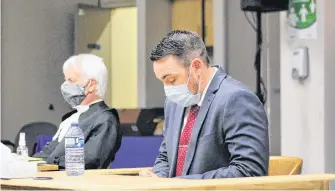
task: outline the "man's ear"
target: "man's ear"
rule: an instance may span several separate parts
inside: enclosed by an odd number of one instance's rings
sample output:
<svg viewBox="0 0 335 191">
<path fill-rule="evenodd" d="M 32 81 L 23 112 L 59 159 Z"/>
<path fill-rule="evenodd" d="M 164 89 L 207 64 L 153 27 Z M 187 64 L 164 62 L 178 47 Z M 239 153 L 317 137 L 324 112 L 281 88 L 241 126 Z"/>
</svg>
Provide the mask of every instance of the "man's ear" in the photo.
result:
<svg viewBox="0 0 335 191">
<path fill-rule="evenodd" d="M 191 73 L 197 76 L 200 76 L 201 74 L 202 69 L 201 71 L 201 69 L 204 63 L 203 63 L 201 59 L 197 58 L 196 58 L 192 60 L 191 65 L 191 71 L 192 69 Z"/>
<path fill-rule="evenodd" d="M 88 90 L 87 88 L 88 93 L 93 93 L 96 89 L 97 85 L 97 81 L 95 79 L 91 79 L 90 81 L 89 79 L 88 86 Z"/>
</svg>

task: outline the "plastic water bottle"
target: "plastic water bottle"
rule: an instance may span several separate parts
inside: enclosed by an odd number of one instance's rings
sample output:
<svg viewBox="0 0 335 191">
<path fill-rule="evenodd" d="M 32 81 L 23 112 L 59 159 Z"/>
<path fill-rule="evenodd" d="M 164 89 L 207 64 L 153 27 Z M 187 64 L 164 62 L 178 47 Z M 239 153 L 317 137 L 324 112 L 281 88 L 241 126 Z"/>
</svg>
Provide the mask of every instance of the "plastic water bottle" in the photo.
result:
<svg viewBox="0 0 335 191">
<path fill-rule="evenodd" d="M 68 176 L 79 176 L 83 175 L 85 170 L 84 151 L 84 135 L 82 131 L 79 127 L 78 123 L 72 123 L 71 126 L 67 132 L 65 136 L 65 169 Z"/>
<path fill-rule="evenodd" d="M 20 133 L 19 142 L 19 146 L 17 148 L 17 158 L 22 161 L 28 161 L 28 148 L 26 146 L 25 135 L 26 134 L 22 132 Z"/>
</svg>

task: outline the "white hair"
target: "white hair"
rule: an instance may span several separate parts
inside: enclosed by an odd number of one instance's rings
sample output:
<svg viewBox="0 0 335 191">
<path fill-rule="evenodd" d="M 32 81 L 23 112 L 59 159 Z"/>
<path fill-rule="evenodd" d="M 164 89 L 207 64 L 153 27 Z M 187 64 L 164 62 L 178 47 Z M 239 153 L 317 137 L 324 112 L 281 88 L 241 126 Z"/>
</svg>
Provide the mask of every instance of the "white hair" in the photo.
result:
<svg viewBox="0 0 335 191">
<path fill-rule="evenodd" d="M 86 79 L 86 80 L 93 79 L 94 79 L 98 82 L 96 92 L 97 94 L 100 98 L 104 99 L 106 93 L 108 81 L 108 72 L 102 58 L 92 54 L 79 54 L 77 55 L 72 56 L 67 60 L 66 60 L 63 66 L 63 72 L 71 66 L 80 70 L 80 71 Z"/>
</svg>

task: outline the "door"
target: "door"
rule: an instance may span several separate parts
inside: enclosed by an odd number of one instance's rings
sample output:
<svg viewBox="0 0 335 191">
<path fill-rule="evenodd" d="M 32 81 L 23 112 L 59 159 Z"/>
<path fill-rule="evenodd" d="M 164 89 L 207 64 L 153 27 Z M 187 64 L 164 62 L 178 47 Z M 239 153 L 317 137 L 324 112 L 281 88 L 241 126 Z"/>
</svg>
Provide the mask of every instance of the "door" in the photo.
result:
<svg viewBox="0 0 335 191">
<path fill-rule="evenodd" d="M 111 15 L 111 64 L 111 88 L 112 106 L 116 108 L 131 109 L 138 108 L 138 72 L 141 76 L 142 71 L 138 71 L 137 62 L 138 59 L 137 54 L 137 34 L 137 7 L 122 7 L 113 9 Z"/>
<path fill-rule="evenodd" d="M 214 33 L 213 26 L 214 25 L 213 20 L 213 0 L 206 0 L 205 3 L 205 23 L 206 31 L 205 42 L 206 46 L 213 46 L 213 37 Z"/>
<path fill-rule="evenodd" d="M 137 75 L 137 7 L 124 7 L 109 9 L 100 8 L 89 6 L 80 5 L 78 11 L 75 29 L 75 45 L 76 53 L 91 53 L 103 58 L 108 69 L 109 79 L 107 92 L 105 100 L 110 107 L 122 109 L 138 108 Z"/>
<path fill-rule="evenodd" d="M 193 31 L 199 34 L 200 35 L 202 34 L 201 25 L 201 0 L 174 0 L 172 6 L 172 29 L 175 30 L 180 29 Z"/>
<path fill-rule="evenodd" d="M 172 29 L 175 30 L 180 29 L 193 31 L 197 33 L 202 36 L 202 0 L 174 0 L 172 6 Z M 213 46 L 213 0 L 205 0 L 205 27 L 206 31 L 205 42 L 206 46 Z"/>
</svg>

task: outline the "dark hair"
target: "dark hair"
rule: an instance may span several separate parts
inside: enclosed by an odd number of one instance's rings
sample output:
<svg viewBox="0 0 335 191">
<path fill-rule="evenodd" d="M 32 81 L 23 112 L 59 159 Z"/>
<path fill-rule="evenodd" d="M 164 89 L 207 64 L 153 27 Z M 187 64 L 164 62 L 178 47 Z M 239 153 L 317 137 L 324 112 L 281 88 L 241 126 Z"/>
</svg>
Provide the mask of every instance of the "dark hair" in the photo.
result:
<svg viewBox="0 0 335 191">
<path fill-rule="evenodd" d="M 205 44 L 199 35 L 194 32 L 183 30 L 176 30 L 167 34 L 156 46 L 152 51 L 150 59 L 152 61 L 156 61 L 170 55 L 173 55 L 185 62 L 185 67 L 189 67 L 193 58 L 199 57 L 210 66 L 210 63 Z"/>
</svg>

